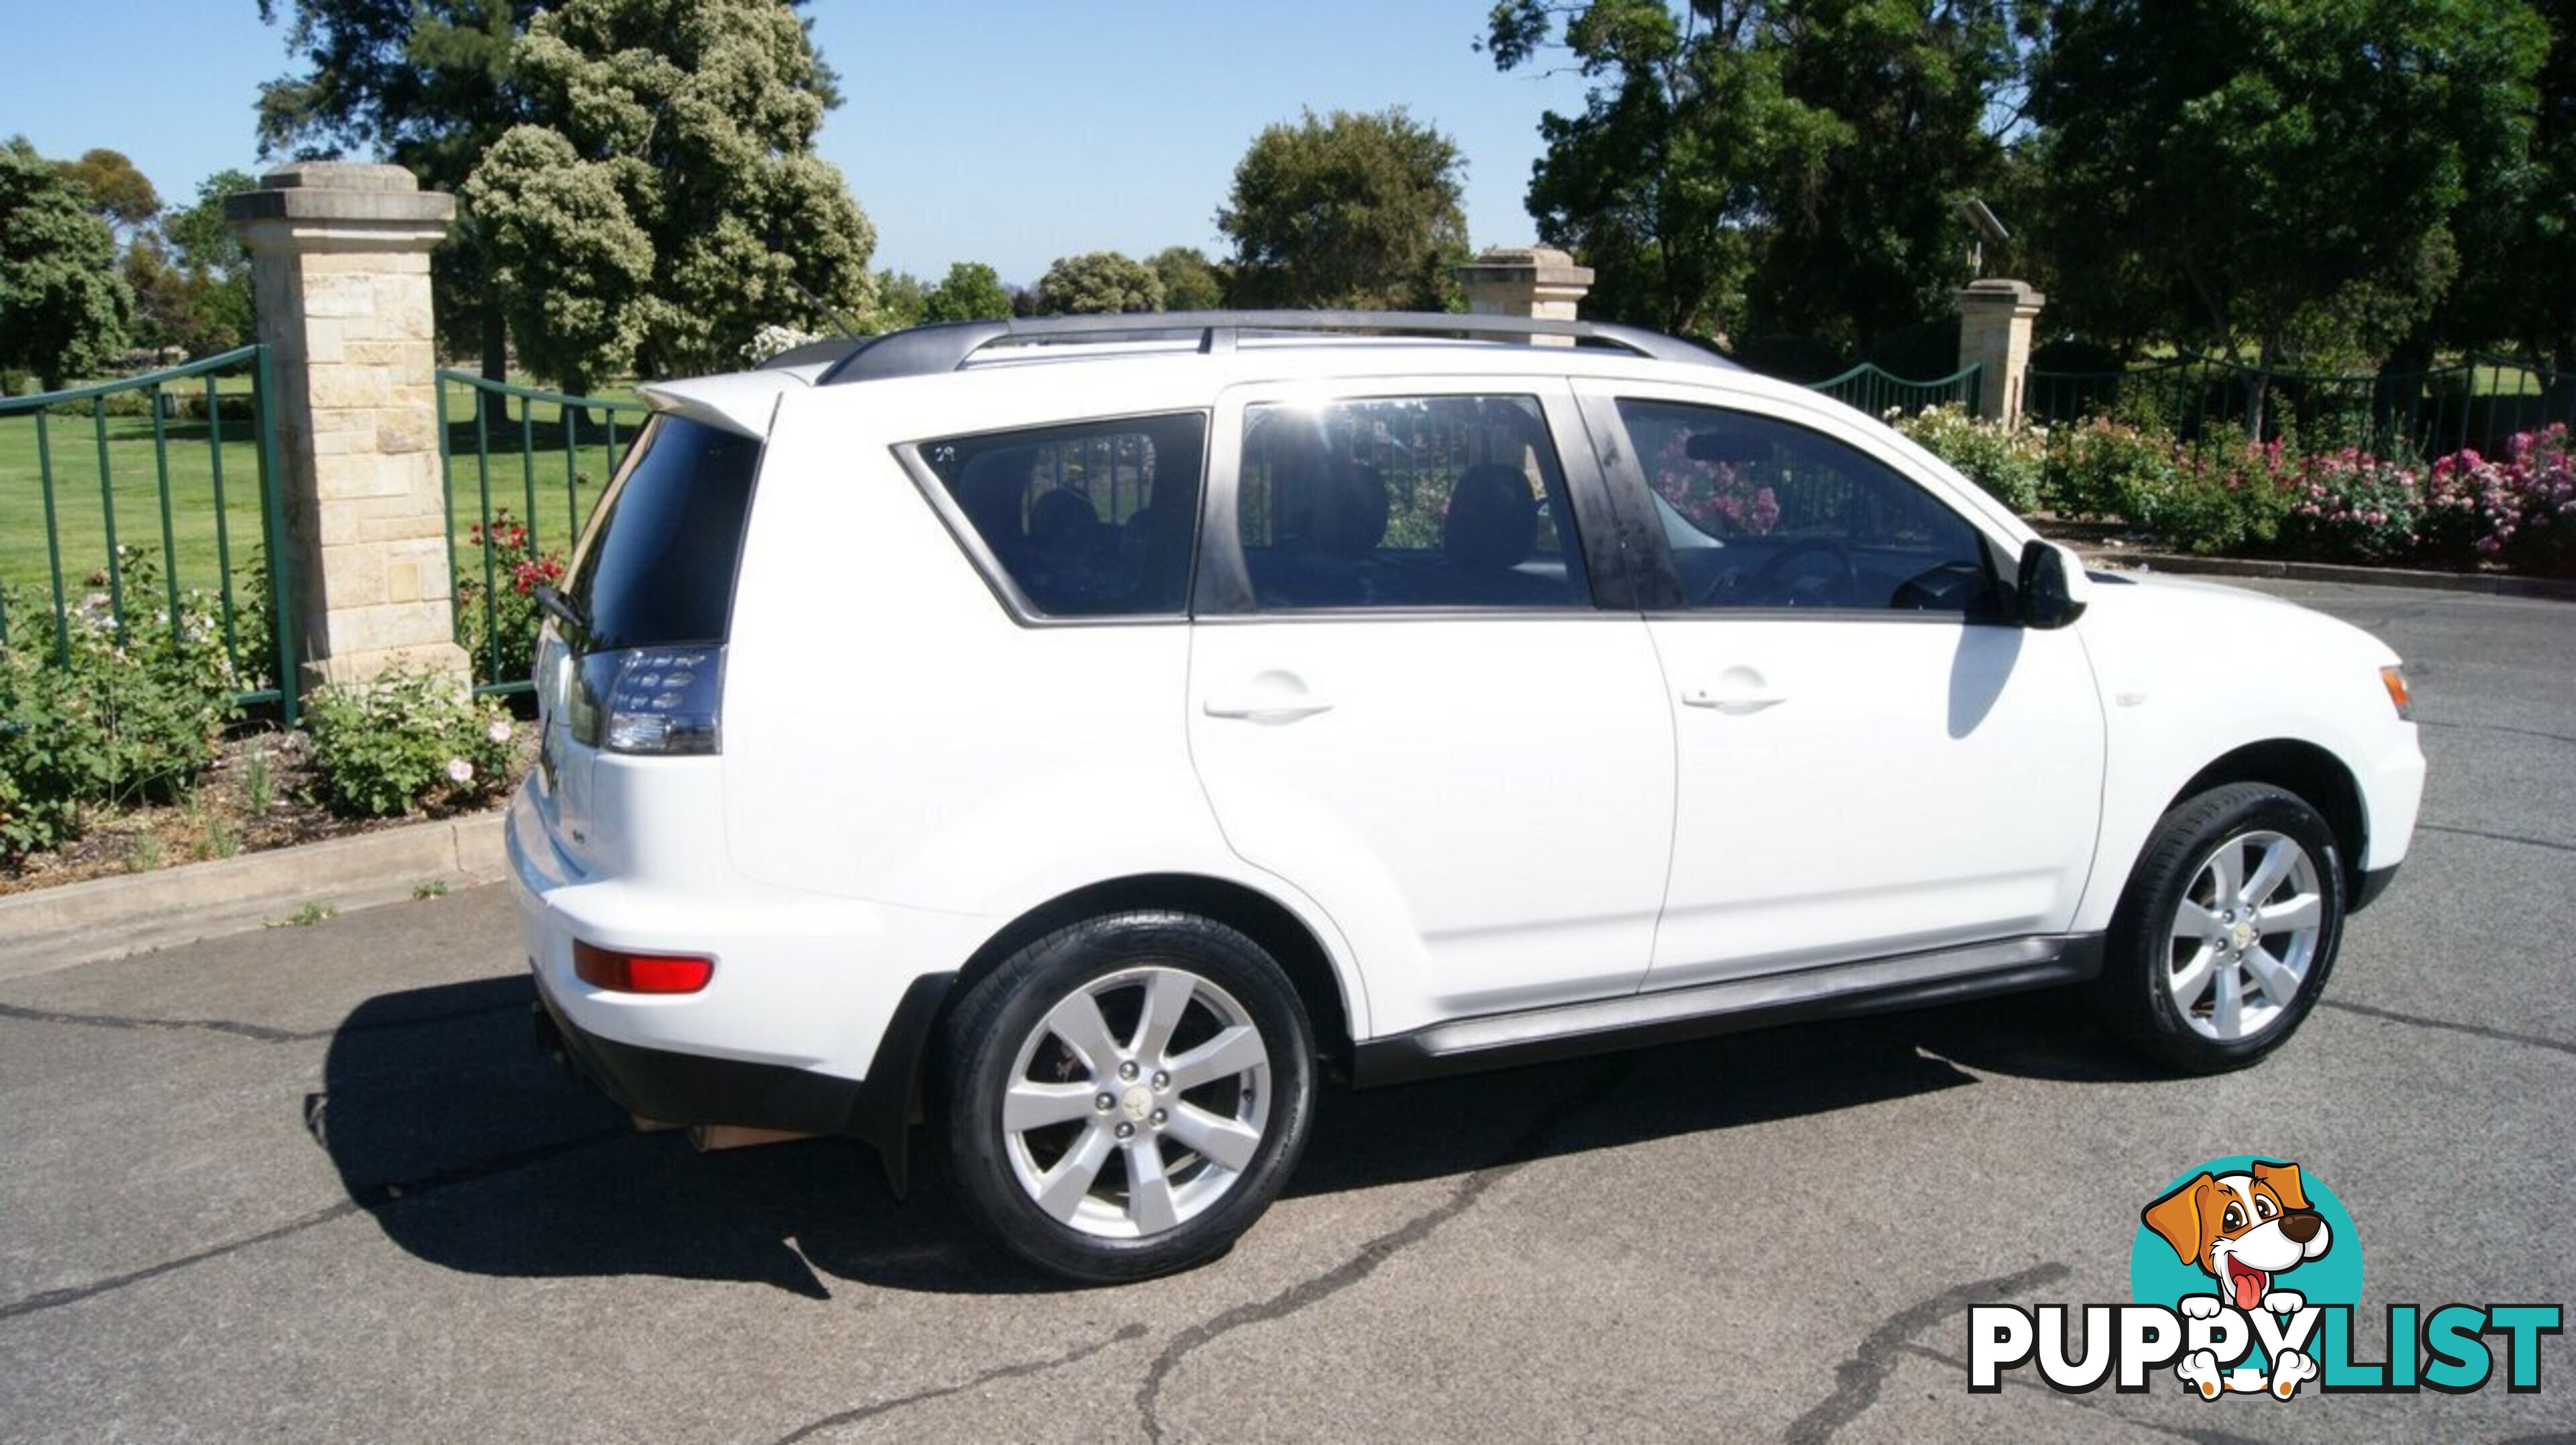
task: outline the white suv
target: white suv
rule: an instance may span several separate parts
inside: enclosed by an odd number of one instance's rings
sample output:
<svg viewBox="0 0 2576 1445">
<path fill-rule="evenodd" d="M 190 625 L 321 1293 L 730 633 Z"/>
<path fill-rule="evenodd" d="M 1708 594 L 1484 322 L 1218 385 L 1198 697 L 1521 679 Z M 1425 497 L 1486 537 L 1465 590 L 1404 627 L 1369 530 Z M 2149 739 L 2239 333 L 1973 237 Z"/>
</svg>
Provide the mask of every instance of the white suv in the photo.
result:
<svg viewBox="0 0 2576 1445">
<path fill-rule="evenodd" d="M 2241 1067 L 2283 1042 L 2324 987 L 2344 918 L 2385 886 L 2408 847 L 2425 770 L 2393 653 L 2368 635 L 2300 607 L 2226 588 L 2093 574 L 1935 459 L 1864 415 L 1669 338 L 1605 325 L 1444 316 L 1214 313 L 955 324 L 806 349 L 758 371 L 666 385 L 581 544 L 540 653 L 544 756 L 511 808 L 511 856 L 548 1037 L 640 1123 L 691 1126 L 708 1146 L 821 1133 L 870 1140 L 903 1191 L 910 1126 L 926 1117 L 964 1205 L 1009 1250 L 1068 1277 L 1128 1279 L 1206 1260 L 1253 1223 L 1294 1167 L 1325 1075 L 1362 1086 L 1809 1018 L 2084 984 L 2114 1027 L 2178 1070 Z"/>
</svg>

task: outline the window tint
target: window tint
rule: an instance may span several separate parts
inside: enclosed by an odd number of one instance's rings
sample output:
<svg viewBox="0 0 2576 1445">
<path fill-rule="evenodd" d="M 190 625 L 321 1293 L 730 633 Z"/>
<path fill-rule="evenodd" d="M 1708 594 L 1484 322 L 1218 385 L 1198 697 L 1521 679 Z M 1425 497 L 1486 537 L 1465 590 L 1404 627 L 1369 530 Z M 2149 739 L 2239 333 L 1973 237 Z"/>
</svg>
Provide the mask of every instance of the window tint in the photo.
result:
<svg viewBox="0 0 2576 1445">
<path fill-rule="evenodd" d="M 1206 418 L 1195 413 L 1110 421 L 951 439 L 921 446 L 920 454 L 1031 608 L 1048 616 L 1177 615 L 1185 610 L 1205 448 Z"/>
<path fill-rule="evenodd" d="M 1242 546 L 1257 606 L 1266 609 L 1382 607 L 1588 607 L 1590 598 L 1562 474 L 1537 402 L 1527 397 L 1442 396 L 1344 401 L 1321 406 L 1269 404 L 1248 408 L 1237 503 Z"/>
<path fill-rule="evenodd" d="M 648 647 L 690 642 L 721 642 L 726 636 L 742 535 L 762 448 L 760 441 L 684 419 L 665 415 L 650 423 L 583 544 L 566 596 L 589 617 L 590 635 L 585 650 Z"/>
<path fill-rule="evenodd" d="M 1856 447 L 1786 421 L 1710 407 L 1629 399 L 1618 406 L 1653 493 L 1685 597 L 1693 607 L 1798 607 L 1920 610 L 1982 614 L 1996 601 L 1991 559 L 1980 532 L 1940 500 Z"/>
</svg>

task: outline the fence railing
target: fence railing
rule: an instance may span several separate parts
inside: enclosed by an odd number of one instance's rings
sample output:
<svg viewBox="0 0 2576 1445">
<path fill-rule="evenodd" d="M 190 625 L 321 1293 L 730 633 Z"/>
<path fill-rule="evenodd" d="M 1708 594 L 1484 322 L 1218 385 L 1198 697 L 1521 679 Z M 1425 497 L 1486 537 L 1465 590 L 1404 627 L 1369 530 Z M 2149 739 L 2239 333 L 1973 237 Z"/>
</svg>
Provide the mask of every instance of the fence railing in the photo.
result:
<svg viewBox="0 0 2576 1445">
<path fill-rule="evenodd" d="M 112 630 L 121 645 L 143 607 L 174 632 L 210 624 L 217 630 L 243 705 L 275 703 L 290 726 L 296 720 L 293 619 L 286 604 L 273 387 L 267 348 L 255 344 L 145 375 L 53 392 L 0 398 L 0 642 L 48 641 L 55 664 L 68 663 L 75 629 Z M 32 628 L 9 608 L 31 600 L 50 614 L 50 628 Z M 134 495 L 148 482 L 151 498 Z"/>
<path fill-rule="evenodd" d="M 1871 363 L 1862 363 L 1827 379 L 1809 384 L 1811 389 L 1827 394 L 1872 416 L 1883 416 L 1893 407 L 1912 413 L 1928 406 L 1955 403 L 1964 406 L 1970 415 L 1978 414 L 1982 366 L 1974 364 L 1947 376 L 1923 382 L 1904 379 Z"/>
<path fill-rule="evenodd" d="M 457 641 L 467 652 L 478 694 L 527 692 L 535 636 L 541 622 L 533 594 L 536 585 L 560 580 L 560 571 L 605 485 L 648 411 L 640 400 L 572 395 L 487 380 L 464 371 L 438 371 L 438 419 Z"/>
<path fill-rule="evenodd" d="M 2468 447 L 2499 453 L 2513 435 L 2562 422 L 2576 424 L 2576 377 L 2510 359 L 2477 356 L 2418 372 L 2341 374 L 2262 369 L 2212 357 L 2187 356 L 2117 372 L 2060 372 L 2033 368 L 2025 385 L 2025 412 L 2033 421 L 2056 425 L 2090 416 L 2124 413 L 2157 420 L 2178 436 L 2197 437 L 2216 429 L 2274 439 L 2291 430 L 2306 444 L 2440 455 Z"/>
</svg>

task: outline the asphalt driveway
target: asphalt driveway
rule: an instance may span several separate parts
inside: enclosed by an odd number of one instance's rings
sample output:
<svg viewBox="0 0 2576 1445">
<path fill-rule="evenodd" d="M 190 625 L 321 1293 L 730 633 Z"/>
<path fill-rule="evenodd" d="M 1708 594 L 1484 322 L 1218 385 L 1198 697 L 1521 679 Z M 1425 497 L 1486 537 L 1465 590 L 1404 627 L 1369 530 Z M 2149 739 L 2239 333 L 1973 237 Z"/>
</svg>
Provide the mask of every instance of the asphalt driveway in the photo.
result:
<svg viewBox="0 0 2576 1445">
<path fill-rule="evenodd" d="M 509 900 L 492 889 L 0 984 L 0 1438 L 601 1440 L 1618 1438 L 2224 1435 L 2325 1439 L 2535 1436 L 2576 1426 L 2576 1345 L 2549 1340 L 2540 1393 L 2232 1400 L 2057 1393 L 2023 1382 L 1972 1396 L 1959 1361 L 1971 1301 L 2123 1301 L 2137 1210 L 2174 1173 L 2205 1158 L 2250 1151 L 2299 1161 L 2353 1212 L 2373 1301 L 2576 1302 L 2576 969 L 2576 605 L 2293 584 L 2273 587 L 2374 628 L 2408 656 L 2433 769 L 2422 831 L 2395 892 L 2354 924 L 2324 1009 L 2264 1067 L 2218 1080 L 2171 1081 L 2137 1067 L 2053 995 L 1793 1030 L 1359 1095 L 1331 1095 L 1292 1192 L 1231 1255 L 1190 1275 L 1128 1288 L 1062 1292 L 981 1247 L 935 1190 L 898 1205 L 862 1150 L 824 1141 L 698 1157 L 675 1135 L 636 1136 L 609 1106 L 532 1053 Z"/>
</svg>

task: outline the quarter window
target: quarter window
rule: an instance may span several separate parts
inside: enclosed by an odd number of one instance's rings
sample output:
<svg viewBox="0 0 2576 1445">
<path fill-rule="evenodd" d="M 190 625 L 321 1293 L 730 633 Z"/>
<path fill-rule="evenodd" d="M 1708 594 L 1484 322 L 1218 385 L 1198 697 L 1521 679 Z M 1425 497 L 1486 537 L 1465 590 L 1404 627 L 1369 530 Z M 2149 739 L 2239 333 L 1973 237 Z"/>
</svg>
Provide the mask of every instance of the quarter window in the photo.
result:
<svg viewBox="0 0 2576 1445">
<path fill-rule="evenodd" d="M 1186 608 L 1207 426 L 1202 414 L 1186 413 L 955 438 L 922 445 L 918 450 L 992 560 L 1034 612 L 1057 617 L 1180 615 Z"/>
<path fill-rule="evenodd" d="M 1373 608 L 1559 608 L 1589 606 L 1590 596 L 1563 476 L 1537 401 L 1512 395 L 1352 399 L 1321 405 L 1263 404 L 1247 408 L 1237 504 L 1241 543 L 1256 605 L 1264 609 Z"/>
<path fill-rule="evenodd" d="M 1617 406 L 1646 476 L 1685 599 L 1694 608 L 1801 608 L 1928 611 L 1982 616 L 1991 613 L 1998 597 L 1992 558 L 1980 532 L 1932 494 L 1856 447 L 1793 423 L 1754 414 L 1664 401 L 1622 399 Z"/>
</svg>

